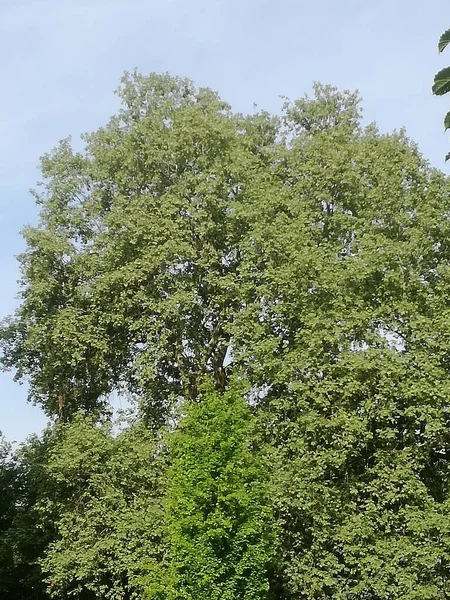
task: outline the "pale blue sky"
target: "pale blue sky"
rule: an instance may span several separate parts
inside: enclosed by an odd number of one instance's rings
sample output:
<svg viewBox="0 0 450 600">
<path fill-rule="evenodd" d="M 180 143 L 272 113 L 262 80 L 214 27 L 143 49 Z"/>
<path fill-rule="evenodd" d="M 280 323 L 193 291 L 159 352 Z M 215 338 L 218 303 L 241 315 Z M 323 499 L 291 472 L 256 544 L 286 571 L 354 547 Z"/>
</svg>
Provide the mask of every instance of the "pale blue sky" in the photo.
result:
<svg viewBox="0 0 450 600">
<path fill-rule="evenodd" d="M 124 70 L 163 71 L 192 78 L 196 83 L 217 89 L 238 111 L 251 110 L 254 100 L 261 107 L 275 112 L 280 105 L 279 95 L 295 98 L 309 91 L 314 80 L 361 91 L 366 121 L 376 120 L 383 131 L 404 126 L 432 163 L 444 169 L 443 157 L 450 148 L 450 142 L 442 132 L 442 117 L 450 105 L 450 98 L 436 98 L 429 92 L 434 72 L 450 62 L 450 54 L 439 57 L 435 46 L 440 33 L 450 26 L 450 5 L 448 0 L 275 0 L 0 0 L 0 76 L 3 92 L 0 98 L 0 253 L 2 280 L 0 316 L 8 314 L 15 307 L 18 271 L 13 257 L 24 248 L 19 232 L 23 225 L 36 220 L 36 210 L 28 191 L 40 176 L 36 168 L 39 156 L 69 134 L 75 136 L 102 125 L 117 106 L 113 93 Z M 26 387 L 13 383 L 11 373 L 0 375 L 0 428 L 10 440 L 21 440 L 29 433 L 40 430 L 46 421 L 38 409 L 25 403 Z"/>
</svg>

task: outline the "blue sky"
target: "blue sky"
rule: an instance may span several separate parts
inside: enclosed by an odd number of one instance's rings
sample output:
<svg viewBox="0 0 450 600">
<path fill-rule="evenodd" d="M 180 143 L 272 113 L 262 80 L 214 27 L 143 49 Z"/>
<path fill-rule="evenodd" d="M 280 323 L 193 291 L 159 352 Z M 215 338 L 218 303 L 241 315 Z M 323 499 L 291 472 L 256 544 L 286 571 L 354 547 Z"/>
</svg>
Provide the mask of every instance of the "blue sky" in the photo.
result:
<svg viewBox="0 0 450 600">
<path fill-rule="evenodd" d="M 432 163 L 444 169 L 443 157 L 450 148 L 450 140 L 443 135 L 442 116 L 450 107 L 450 98 L 434 98 L 429 90 L 436 70 L 450 63 L 450 55 L 439 56 L 436 49 L 438 35 L 450 26 L 450 5 L 448 0 L 313 0 L 97 0 L 0 0 L 0 74 L 3 92 L 0 97 L 0 254 L 2 282 L 0 316 L 8 315 L 16 305 L 18 271 L 14 256 L 24 248 L 19 232 L 23 225 L 35 222 L 37 213 L 28 191 L 40 177 L 37 168 L 39 156 L 50 149 L 62 138 L 98 128 L 117 109 L 114 93 L 124 70 L 156 71 L 191 77 L 196 83 L 214 88 L 239 111 L 251 110 L 254 101 L 267 110 L 277 111 L 280 105 L 280 94 L 294 99 L 309 91 L 314 80 L 361 91 L 366 121 L 376 120 L 383 131 L 404 126 Z M 0 374 L 0 428 L 9 440 L 23 440 L 27 434 L 41 429 L 46 422 L 39 409 L 26 403 L 26 387 L 13 382 L 11 374 Z"/>
</svg>

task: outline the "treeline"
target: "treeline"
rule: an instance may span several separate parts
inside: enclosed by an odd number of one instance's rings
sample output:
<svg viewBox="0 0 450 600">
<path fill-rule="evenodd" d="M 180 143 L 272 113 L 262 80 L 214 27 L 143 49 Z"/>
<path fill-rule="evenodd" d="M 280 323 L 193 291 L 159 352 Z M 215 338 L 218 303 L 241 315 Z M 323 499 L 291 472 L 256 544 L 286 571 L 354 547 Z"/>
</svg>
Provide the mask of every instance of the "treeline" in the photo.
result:
<svg viewBox="0 0 450 600">
<path fill-rule="evenodd" d="M 29 382 L 30 400 L 42 406 L 51 419 L 43 437 L 30 438 L 15 454 L 3 443 L 0 453 L 0 596 L 10 599 L 207 600 L 423 600 L 449 597 L 450 555 L 450 181 L 426 162 L 403 131 L 385 135 L 362 123 L 359 96 L 316 84 L 313 96 L 286 103 L 281 114 L 237 114 L 210 89 L 196 89 L 190 81 L 163 75 L 142 75 L 126 74 L 118 91 L 123 107 L 102 129 L 84 136 L 84 150 L 76 152 L 68 139 L 41 160 L 43 180 L 34 195 L 41 208 L 39 225 L 23 230 L 28 249 L 19 258 L 22 271 L 20 308 L 0 329 L 4 366 Z M 114 392 L 131 401 L 135 407 L 119 432 L 112 421 L 107 398 Z"/>
</svg>

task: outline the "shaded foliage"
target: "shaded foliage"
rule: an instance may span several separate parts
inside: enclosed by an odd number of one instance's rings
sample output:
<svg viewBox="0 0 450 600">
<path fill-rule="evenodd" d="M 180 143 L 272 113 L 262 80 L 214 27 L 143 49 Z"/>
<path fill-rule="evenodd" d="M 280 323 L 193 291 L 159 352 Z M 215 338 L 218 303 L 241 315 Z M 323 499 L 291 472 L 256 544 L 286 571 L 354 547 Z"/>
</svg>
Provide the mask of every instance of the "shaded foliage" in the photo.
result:
<svg viewBox="0 0 450 600">
<path fill-rule="evenodd" d="M 44 466 L 47 461 L 47 448 L 50 432 L 46 431 L 42 440 L 32 436 L 14 453 L 3 454 L 2 473 L 2 502 L 0 511 L 2 526 L 0 534 L 0 591 L 2 596 L 15 600 L 41 600 L 47 597 L 41 569 L 38 562 L 54 533 L 54 527 L 51 519 L 42 520 L 36 509 L 36 504 L 39 499 L 48 489 Z"/>
</svg>

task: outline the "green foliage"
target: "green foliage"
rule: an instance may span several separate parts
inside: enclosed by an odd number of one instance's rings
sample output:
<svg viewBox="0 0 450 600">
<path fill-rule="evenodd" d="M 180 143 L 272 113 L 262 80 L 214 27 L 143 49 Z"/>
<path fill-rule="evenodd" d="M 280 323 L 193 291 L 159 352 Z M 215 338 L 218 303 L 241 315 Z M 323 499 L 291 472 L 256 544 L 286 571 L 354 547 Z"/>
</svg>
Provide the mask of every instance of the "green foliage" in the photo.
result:
<svg viewBox="0 0 450 600">
<path fill-rule="evenodd" d="M 43 480 L 32 513 L 42 519 L 49 537 L 42 560 L 56 597 L 138 598 L 145 586 L 153 598 L 263 598 L 269 592 L 279 600 L 327 598 L 333 600 L 446 598 L 449 573 L 449 471 L 450 317 L 448 294 L 450 282 L 450 180 L 427 164 L 403 131 L 381 136 L 374 125 L 362 128 L 358 95 L 316 84 L 313 97 L 286 103 L 282 118 L 267 114 L 237 115 L 215 94 L 176 77 L 127 75 L 119 92 L 124 107 L 104 128 L 85 137 L 86 149 L 76 154 L 68 140 L 41 161 L 45 182 L 37 197 L 42 209 L 40 226 L 25 230 L 27 248 L 22 257 L 22 302 L 15 316 L 2 327 L 3 363 L 30 380 L 31 397 L 63 423 L 81 412 L 90 414 L 91 424 L 78 416 L 71 425 L 58 425 L 43 461 Z M 93 423 L 104 413 L 107 395 L 116 388 L 139 396 L 145 423 L 117 437 Z M 164 443 L 157 441 L 164 425 L 172 460 L 169 482 L 164 481 Z M 248 407 L 230 382 L 248 381 Z M 271 453 L 270 485 L 261 447 Z M 187 415 L 178 422 L 176 408 L 181 406 Z M 205 378 L 213 387 L 201 391 Z M 160 506 L 167 491 L 165 515 Z"/>
<path fill-rule="evenodd" d="M 53 524 L 51 519 L 42 519 L 36 508 L 36 503 L 43 493 L 48 491 L 47 480 L 45 476 L 44 466 L 47 460 L 47 451 L 50 432 L 47 431 L 43 439 L 31 437 L 12 455 L 6 445 L 2 447 L 1 486 L 2 492 L 1 496 L 0 567 L 0 594 L 11 600 L 42 600 L 47 598 L 41 570 L 37 562 L 53 535 Z"/>
<path fill-rule="evenodd" d="M 364 130 L 350 122 L 329 117 L 330 127 L 303 128 L 303 114 L 290 110 L 285 125 L 289 142 L 283 165 L 286 193 L 261 209 L 259 225 L 252 233 L 255 256 L 264 255 L 264 270 L 257 280 L 249 267 L 242 279 L 248 290 L 247 307 L 234 323 L 235 360 L 248 365 L 247 373 L 256 389 L 264 390 L 259 419 L 278 455 L 274 465 L 275 512 L 281 532 L 278 568 L 283 584 L 283 598 L 398 598 L 407 599 L 444 597 L 448 575 L 448 501 L 449 479 L 448 397 L 450 390 L 448 363 L 448 290 L 450 271 L 448 179 L 428 166 L 403 133 L 381 137 L 373 127 Z"/>
<path fill-rule="evenodd" d="M 40 561 L 52 598 L 101 598 L 105 600 L 131 600 L 142 597 L 141 564 L 152 557 L 159 561 L 162 550 L 161 541 L 162 514 L 161 503 L 161 481 L 163 460 L 153 435 L 138 423 L 113 438 L 109 427 L 98 427 L 77 415 L 71 424 L 57 428 L 46 468 L 47 477 L 52 491 L 41 498 L 37 507 L 42 516 L 54 515 L 56 532 L 55 540 L 49 545 Z"/>
<path fill-rule="evenodd" d="M 450 67 L 445 67 L 438 72 L 435 76 L 432 90 L 435 95 L 444 95 L 450 91 Z M 450 42 L 450 29 L 441 35 L 438 44 L 438 49 L 440 53 L 443 52 Z M 445 131 L 450 128 L 450 112 L 448 112 L 444 119 L 444 123 Z M 446 162 L 450 157 L 450 152 L 446 156 Z"/>
<path fill-rule="evenodd" d="M 12 579 L 13 561 L 12 548 L 9 542 L 7 534 L 11 527 L 15 512 L 14 508 L 14 504 L 16 496 L 16 474 L 10 459 L 10 447 L 0 433 L 0 489 L 2 490 L 0 498 L 0 595 L 4 597 L 7 593 L 11 591 Z"/>
<path fill-rule="evenodd" d="M 250 118 L 238 118 L 211 90 L 196 90 L 189 81 L 154 75 L 145 78 L 135 74 L 126 76 L 119 92 L 125 108 L 103 128 L 85 138 L 86 150 L 75 154 L 67 140 L 41 161 L 45 184 L 37 199 L 42 206 L 40 226 L 24 230 L 28 248 L 20 259 L 23 275 L 22 304 L 13 320 L 5 324 L 2 337 L 5 352 L 4 365 L 15 367 L 18 378 L 30 378 L 30 399 L 42 404 L 48 413 L 68 418 L 79 409 L 92 413 L 103 409 L 105 396 L 115 387 L 124 387 L 146 400 L 149 419 L 154 425 L 163 422 L 179 394 L 195 399 L 198 383 L 206 373 L 213 373 L 217 388 L 223 390 L 228 376 L 221 365 L 231 339 L 227 328 L 239 306 L 235 289 L 241 239 L 248 227 L 239 208 L 255 196 L 266 197 L 266 148 L 276 135 L 275 120 L 263 115 Z"/>
<path fill-rule="evenodd" d="M 203 600 L 254 600 L 266 598 L 269 590 L 268 571 L 273 555 L 274 538 L 271 512 L 268 502 L 268 470 L 257 449 L 252 445 L 252 415 L 238 388 L 221 395 L 208 387 L 202 394 L 201 402 L 185 406 L 185 415 L 170 440 L 172 465 L 170 469 L 167 505 L 167 532 L 169 548 L 169 567 L 162 591 L 160 581 L 149 586 L 149 598 L 159 598 Z"/>
</svg>

